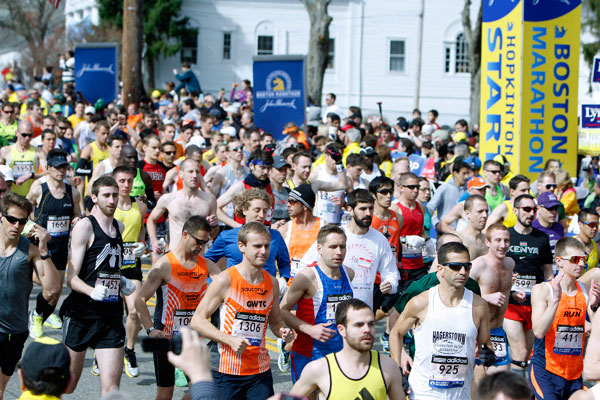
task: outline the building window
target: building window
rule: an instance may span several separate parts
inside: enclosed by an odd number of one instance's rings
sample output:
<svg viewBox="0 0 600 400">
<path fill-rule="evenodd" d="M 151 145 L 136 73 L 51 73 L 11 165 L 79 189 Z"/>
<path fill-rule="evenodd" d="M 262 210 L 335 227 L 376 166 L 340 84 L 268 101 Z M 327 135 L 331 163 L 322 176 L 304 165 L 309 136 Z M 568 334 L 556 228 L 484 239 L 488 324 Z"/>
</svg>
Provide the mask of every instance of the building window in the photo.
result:
<svg viewBox="0 0 600 400">
<path fill-rule="evenodd" d="M 197 62 L 198 42 L 197 37 L 198 33 L 196 29 L 193 33 L 185 37 L 182 42 L 181 55 L 181 62 L 187 62 L 191 64 L 196 64 Z"/>
<path fill-rule="evenodd" d="M 335 65 L 334 60 L 335 62 L 335 39 L 331 38 L 329 38 L 328 53 L 328 58 L 327 69 L 334 69 Z"/>
<path fill-rule="evenodd" d="M 224 32 L 223 37 L 223 60 L 230 60 L 231 58 L 231 32 Z"/>
<path fill-rule="evenodd" d="M 446 42 L 445 49 L 445 72 L 449 74 L 462 73 L 469 73 L 468 44 L 464 35 L 462 32 L 458 34 L 453 42 Z"/>
<path fill-rule="evenodd" d="M 273 36 L 258 35 L 257 48 L 257 55 L 272 55 L 273 53 Z"/>
<path fill-rule="evenodd" d="M 406 48 L 404 40 L 390 40 L 389 53 L 389 71 L 397 71 L 404 72 L 405 68 Z"/>
</svg>

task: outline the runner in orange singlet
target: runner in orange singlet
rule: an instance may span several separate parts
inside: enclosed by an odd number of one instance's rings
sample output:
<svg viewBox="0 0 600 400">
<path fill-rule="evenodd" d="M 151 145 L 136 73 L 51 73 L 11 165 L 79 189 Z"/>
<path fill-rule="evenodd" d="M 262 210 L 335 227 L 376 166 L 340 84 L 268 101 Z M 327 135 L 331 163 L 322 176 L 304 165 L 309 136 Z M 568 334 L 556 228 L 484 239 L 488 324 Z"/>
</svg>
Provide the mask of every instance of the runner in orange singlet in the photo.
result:
<svg viewBox="0 0 600 400">
<path fill-rule="evenodd" d="M 185 223 L 183 227 L 182 238 L 175 249 L 159 259 L 152 267 L 135 303 L 143 324 L 150 337 L 156 337 L 171 338 L 179 333 L 181 328 L 189 325 L 194 311 L 205 293 L 207 285 L 207 276 L 216 277 L 221 271 L 217 265 L 201 256 L 205 245 L 210 238 L 211 227 L 204 217 L 198 216 L 192 216 Z M 166 352 L 156 352 L 154 356 L 155 373 L 157 384 L 157 392 L 156 399 L 172 399 L 175 380 L 174 375 L 175 367 L 168 361 Z M 157 292 L 157 302 L 153 322 L 145 302 Z"/>
<path fill-rule="evenodd" d="M 273 380 L 270 368 L 270 359 L 266 347 L 265 336 L 268 323 L 276 336 L 291 340 L 293 336 L 292 332 L 281 319 L 279 304 L 279 285 L 276 279 L 262 269 L 269 256 L 270 234 L 267 228 L 259 222 L 250 222 L 243 225 L 238 234 L 238 244 L 243 257 L 242 262 L 229 268 L 214 279 L 197 309 L 190 326 L 207 338 L 218 343 L 220 356 L 217 368 L 213 375 L 222 399 L 258 399 L 263 400 L 273 395 Z M 220 312 L 220 327 L 216 327 L 209 322 L 209 318 L 218 308 Z"/>
</svg>

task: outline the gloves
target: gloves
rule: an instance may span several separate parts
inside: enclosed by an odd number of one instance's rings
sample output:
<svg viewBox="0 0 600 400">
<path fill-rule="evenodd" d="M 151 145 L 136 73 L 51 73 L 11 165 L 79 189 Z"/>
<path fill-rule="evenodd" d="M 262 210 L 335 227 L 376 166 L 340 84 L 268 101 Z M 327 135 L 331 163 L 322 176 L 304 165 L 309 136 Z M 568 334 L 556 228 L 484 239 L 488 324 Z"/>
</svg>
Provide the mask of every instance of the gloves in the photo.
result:
<svg viewBox="0 0 600 400">
<path fill-rule="evenodd" d="M 91 295 L 91 297 L 93 300 L 101 302 L 105 300 L 108 296 L 109 289 L 107 287 L 100 285 L 96 285 L 98 286 L 95 286 Z"/>
<path fill-rule="evenodd" d="M 145 243 L 141 242 L 136 242 L 133 247 L 132 253 L 135 258 L 142 258 L 145 253 L 146 247 Z"/>
<path fill-rule="evenodd" d="M 489 348 L 486 344 L 483 344 L 480 348 L 478 352 L 478 356 L 482 363 L 485 367 L 489 367 L 493 365 L 496 361 L 496 356 L 493 350 Z"/>
<path fill-rule="evenodd" d="M 280 298 L 283 297 L 283 296 L 287 290 L 288 289 L 287 282 L 284 277 L 279 277 L 278 279 L 280 295 Z"/>
<path fill-rule="evenodd" d="M 414 249 L 422 249 L 425 243 L 425 239 L 419 236 L 413 235 L 408 235 L 410 236 L 405 236 L 405 241 L 406 245 Z"/>
<path fill-rule="evenodd" d="M 436 244 L 435 240 L 432 239 L 428 239 L 425 243 L 425 255 L 434 259 L 437 253 L 436 248 Z"/>
<path fill-rule="evenodd" d="M 122 294 L 126 296 L 130 295 L 136 290 L 136 286 L 135 285 L 132 281 L 128 279 L 121 275 L 120 280 L 120 289 Z"/>
</svg>

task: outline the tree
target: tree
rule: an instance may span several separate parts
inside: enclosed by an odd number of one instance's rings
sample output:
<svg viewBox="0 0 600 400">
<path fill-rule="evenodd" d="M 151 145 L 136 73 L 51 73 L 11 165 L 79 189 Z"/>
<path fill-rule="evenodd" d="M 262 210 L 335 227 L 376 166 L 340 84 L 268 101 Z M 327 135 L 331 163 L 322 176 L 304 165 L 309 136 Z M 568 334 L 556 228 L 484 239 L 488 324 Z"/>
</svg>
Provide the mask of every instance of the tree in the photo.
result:
<svg viewBox="0 0 600 400">
<path fill-rule="evenodd" d="M 594 72 L 591 71 L 594 58 L 600 51 L 600 0 L 585 0 L 583 4 L 584 6 L 582 10 L 582 30 L 588 31 L 594 39 L 594 40 L 588 43 L 582 43 L 583 56 L 586 63 L 591 66 L 590 73 Z M 591 90 L 591 85 L 588 89 Z"/>
<path fill-rule="evenodd" d="M 328 15 L 327 10 L 331 0 L 302 0 L 309 14 L 310 26 L 309 49 L 306 64 L 306 88 L 308 96 L 311 98 L 316 106 L 321 106 L 323 79 L 328 62 L 329 42 L 329 27 L 333 19 Z"/>
<path fill-rule="evenodd" d="M 169 57 L 175 55 L 181 50 L 182 44 L 186 39 L 197 37 L 197 29 L 190 27 L 189 18 L 180 16 L 183 0 L 144 0 L 143 11 L 143 42 L 145 46 L 145 55 L 147 82 L 150 88 L 155 88 L 154 75 L 156 61 L 160 56 Z M 98 0 L 100 19 L 102 23 L 116 26 L 122 29 L 123 21 L 123 13 L 122 0 Z"/>
<path fill-rule="evenodd" d="M 465 0 L 464 6 L 461 15 L 461 19 L 464 33 L 467 43 L 467 49 L 469 61 L 469 71 L 471 76 L 470 87 L 470 119 L 471 127 L 475 124 L 479 124 L 480 112 L 481 70 L 481 44 L 482 22 L 482 13 L 483 5 L 480 5 L 475 26 L 472 25 L 470 14 L 471 0 Z"/>
</svg>

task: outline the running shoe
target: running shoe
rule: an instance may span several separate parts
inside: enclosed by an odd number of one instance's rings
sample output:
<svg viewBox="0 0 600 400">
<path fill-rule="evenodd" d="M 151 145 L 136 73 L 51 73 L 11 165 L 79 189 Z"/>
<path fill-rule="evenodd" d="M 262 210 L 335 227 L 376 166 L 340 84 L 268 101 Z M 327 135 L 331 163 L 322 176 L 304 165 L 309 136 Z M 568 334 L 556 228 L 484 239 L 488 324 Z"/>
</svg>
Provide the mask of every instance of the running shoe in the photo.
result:
<svg viewBox="0 0 600 400">
<path fill-rule="evenodd" d="M 62 322 L 60 318 L 55 314 L 51 314 L 48 318 L 44 323 L 44 326 L 46 326 L 50 327 L 54 329 L 62 329 Z"/>
<path fill-rule="evenodd" d="M 188 385 L 188 381 L 184 373 L 181 369 L 177 368 L 175 370 L 175 386 L 180 387 L 187 387 Z"/>
<path fill-rule="evenodd" d="M 139 369 L 136 358 L 135 351 L 128 349 L 126 346 L 124 349 L 124 360 L 125 372 L 128 377 L 134 378 L 139 376 Z"/>
<path fill-rule="evenodd" d="M 33 339 L 35 340 L 43 336 L 43 317 L 41 316 L 36 316 L 33 312 L 30 314 L 29 323 L 29 336 Z"/>
<path fill-rule="evenodd" d="M 284 339 L 278 337 L 277 342 L 277 347 L 279 351 L 278 364 L 278 366 L 281 372 L 285 372 L 289 371 L 290 367 L 290 354 L 285 349 L 285 343 Z"/>
<path fill-rule="evenodd" d="M 96 358 L 94 352 L 94 356 L 93 363 L 91 369 L 91 371 L 92 375 L 97 376 L 99 376 L 99 370 Z"/>
<path fill-rule="evenodd" d="M 380 338 L 380 342 L 382 345 L 382 349 L 384 353 L 388 354 L 390 353 L 389 340 L 389 334 L 385 333 L 383 333 Z"/>
</svg>

